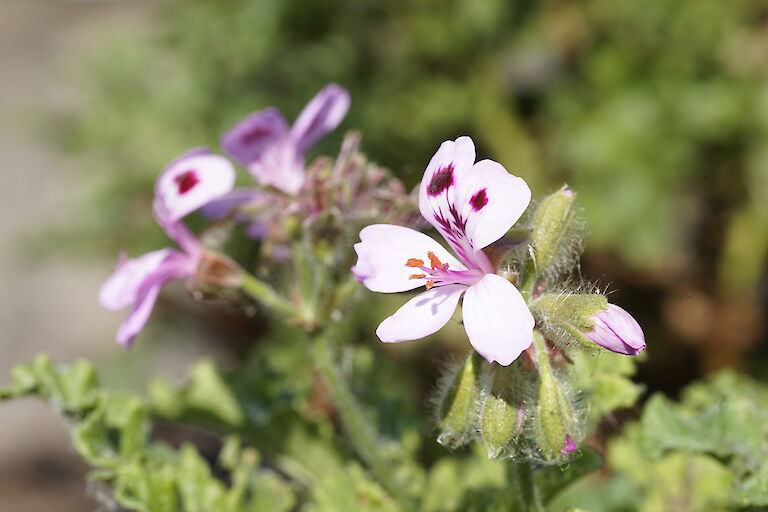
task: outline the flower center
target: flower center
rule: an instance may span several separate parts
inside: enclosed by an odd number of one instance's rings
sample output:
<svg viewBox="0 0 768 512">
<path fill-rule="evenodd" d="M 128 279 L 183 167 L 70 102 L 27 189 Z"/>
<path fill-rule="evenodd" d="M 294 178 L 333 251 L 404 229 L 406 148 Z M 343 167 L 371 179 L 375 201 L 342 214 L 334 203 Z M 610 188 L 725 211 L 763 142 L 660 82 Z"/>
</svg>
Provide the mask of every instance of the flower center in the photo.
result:
<svg viewBox="0 0 768 512">
<path fill-rule="evenodd" d="M 410 279 L 426 279 L 425 286 L 428 291 L 433 287 L 450 284 L 462 284 L 470 286 L 480 280 L 483 276 L 483 272 L 477 269 L 465 270 L 450 270 L 448 263 L 442 263 L 438 257 L 431 251 L 426 253 L 429 260 L 429 266 L 427 267 L 422 259 L 416 258 L 409 258 L 404 265 L 411 268 L 419 269 L 422 273 L 415 273 L 410 276 Z"/>
</svg>

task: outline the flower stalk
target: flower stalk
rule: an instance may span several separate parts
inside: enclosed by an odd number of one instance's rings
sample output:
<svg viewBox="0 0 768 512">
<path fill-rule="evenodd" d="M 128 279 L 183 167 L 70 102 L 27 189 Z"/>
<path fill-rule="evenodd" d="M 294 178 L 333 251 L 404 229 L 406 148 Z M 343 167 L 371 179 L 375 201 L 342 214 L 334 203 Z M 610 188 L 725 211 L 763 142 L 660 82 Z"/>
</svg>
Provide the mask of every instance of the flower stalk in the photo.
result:
<svg viewBox="0 0 768 512">
<path fill-rule="evenodd" d="M 391 457 L 383 453 L 381 441 L 374 427 L 350 389 L 336 361 L 334 337 L 335 329 L 327 328 L 311 335 L 312 347 L 316 368 L 329 389 L 333 401 L 344 429 L 358 455 L 368 467 L 373 475 L 387 492 L 398 504 L 402 511 L 416 510 L 413 500 L 396 476 L 391 463 Z"/>
</svg>

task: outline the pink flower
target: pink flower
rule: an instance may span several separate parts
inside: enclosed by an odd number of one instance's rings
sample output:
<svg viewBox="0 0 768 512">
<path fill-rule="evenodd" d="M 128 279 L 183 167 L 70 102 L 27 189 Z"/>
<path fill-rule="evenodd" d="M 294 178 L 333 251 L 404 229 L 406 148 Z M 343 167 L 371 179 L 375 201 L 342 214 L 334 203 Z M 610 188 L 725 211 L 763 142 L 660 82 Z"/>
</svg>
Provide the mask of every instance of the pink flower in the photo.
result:
<svg viewBox="0 0 768 512">
<path fill-rule="evenodd" d="M 352 270 L 358 280 L 372 291 L 388 293 L 407 291 L 425 285 L 427 290 L 413 298 L 378 326 L 377 334 L 383 342 L 398 342 L 422 338 L 437 331 L 449 321 L 463 295 L 463 322 L 471 344 L 487 361 L 509 366 L 531 343 L 534 320 L 519 290 L 498 274 L 483 249 L 503 236 L 518 220 L 529 204 L 531 192 L 523 180 L 508 173 L 499 163 L 487 160 L 475 163 L 475 147 L 469 136 L 443 143 L 428 165 L 420 186 L 419 205 L 422 216 L 441 233 L 458 258 L 430 237 L 405 227 L 383 224 L 367 226 L 360 233 L 361 242 L 354 246 L 359 260 Z"/>
<path fill-rule="evenodd" d="M 642 329 L 635 319 L 627 312 L 617 305 L 609 303 L 607 309 L 591 317 L 594 323 L 593 329 L 585 333 L 586 337 L 599 346 L 617 353 L 628 355 L 638 355 L 646 346 Z"/>
<path fill-rule="evenodd" d="M 242 163 L 257 180 L 266 186 L 271 186 L 290 195 L 296 195 L 305 184 L 306 174 L 304 163 L 305 154 L 318 140 L 338 126 L 349 109 L 350 99 L 348 92 L 337 84 L 328 84 L 307 104 L 290 129 L 280 112 L 272 107 L 253 113 L 223 136 L 221 143 L 226 152 Z"/>
<path fill-rule="evenodd" d="M 158 223 L 182 250 L 167 248 L 151 252 L 134 259 L 121 258 L 117 268 L 100 289 L 99 302 L 106 309 L 116 311 L 130 306 L 131 310 L 118 329 L 117 340 L 120 344 L 129 345 L 146 323 L 161 288 L 170 281 L 194 276 L 203 253 L 203 248 L 195 236 L 181 221 L 183 217 L 215 198 L 229 192 L 234 185 L 235 173 L 229 161 L 223 157 L 210 154 L 206 149 L 195 149 L 181 156 L 168 165 L 158 178 L 155 189 L 154 213 Z"/>
</svg>

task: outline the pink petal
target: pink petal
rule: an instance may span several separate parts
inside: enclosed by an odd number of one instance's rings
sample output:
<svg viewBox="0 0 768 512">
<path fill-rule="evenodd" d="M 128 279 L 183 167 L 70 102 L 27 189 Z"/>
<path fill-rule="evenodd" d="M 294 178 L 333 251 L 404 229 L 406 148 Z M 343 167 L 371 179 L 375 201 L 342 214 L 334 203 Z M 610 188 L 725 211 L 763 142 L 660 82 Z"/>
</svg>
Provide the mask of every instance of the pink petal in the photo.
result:
<svg viewBox="0 0 768 512">
<path fill-rule="evenodd" d="M 322 89 L 307 105 L 300 114 L 291 129 L 291 138 L 295 142 L 298 152 L 303 154 L 322 137 L 337 127 L 346 115 L 350 105 L 350 97 L 348 91 L 336 84 L 329 84 Z"/>
<path fill-rule="evenodd" d="M 288 127 L 286 121 L 277 109 L 272 107 L 250 114 L 247 118 L 235 126 L 222 137 L 221 146 L 226 152 L 246 166 L 262 157 L 263 153 L 282 139 L 288 136 Z"/>
<path fill-rule="evenodd" d="M 269 199 L 269 194 L 259 189 L 243 188 L 237 188 L 211 201 L 202 207 L 201 211 L 208 217 L 214 219 L 222 219 L 239 207 L 253 203 L 264 203 Z"/>
<path fill-rule="evenodd" d="M 361 241 L 354 246 L 358 256 L 357 264 L 351 269 L 356 277 L 371 291 L 388 293 L 405 291 L 417 288 L 425 284 L 422 279 L 410 279 L 411 275 L 422 273 L 421 269 L 405 266 L 409 259 L 420 259 L 429 267 L 428 252 L 433 252 L 443 264 L 447 263 L 450 270 L 466 270 L 464 266 L 436 241 L 423 233 L 404 227 L 386 224 L 376 224 L 364 228 L 360 233 Z"/>
<path fill-rule="evenodd" d="M 248 168 L 249 172 L 262 184 L 266 186 L 271 186 L 288 194 L 295 195 L 300 191 L 304 184 L 305 178 L 304 158 L 299 152 L 293 141 L 289 138 L 284 138 L 264 152 L 259 160 L 249 163 Z"/>
<path fill-rule="evenodd" d="M 490 362 L 495 361 L 504 366 L 511 364 L 532 343 L 533 335 L 534 319 L 518 289 L 506 279 L 494 274 L 487 274 L 467 290 L 463 303 L 463 320 L 470 342 L 475 349 Z"/>
<path fill-rule="evenodd" d="M 466 233 L 467 220 L 461 207 L 458 203 L 457 192 L 460 185 L 474 165 L 475 149 L 472 140 L 468 137 L 460 137 L 454 141 L 447 141 L 442 144 L 428 165 L 421 183 L 419 193 L 419 206 L 422 216 L 440 232 L 459 257 L 468 267 L 480 269 L 487 272 L 493 271 L 491 264 L 477 248 L 473 247 Z"/>
<path fill-rule="evenodd" d="M 226 158 L 197 150 L 193 150 L 172 162 L 161 174 L 156 182 L 155 193 L 155 210 L 159 223 L 164 226 L 178 221 L 185 216 L 201 207 L 210 201 L 230 191 L 234 185 L 235 177 L 235 171 L 231 164 Z"/>
<path fill-rule="evenodd" d="M 173 280 L 191 276 L 194 272 L 196 265 L 185 255 L 174 251 L 154 272 L 148 275 L 137 289 L 131 310 L 118 328 L 116 339 L 121 345 L 130 345 L 137 334 L 142 330 L 150 315 L 159 292 L 167 283 Z"/>
<path fill-rule="evenodd" d="M 420 339 L 434 333 L 444 326 L 452 317 L 462 293 L 468 288 L 464 285 L 447 285 L 433 288 L 412 298 L 392 315 L 384 320 L 377 329 L 376 333 L 382 342 L 391 343 Z"/>
<path fill-rule="evenodd" d="M 474 250 L 482 249 L 502 237 L 517 221 L 525 211 L 531 199 L 531 191 L 523 179 L 509 174 L 501 164 L 490 160 L 484 160 L 475 164 L 470 171 L 457 183 L 456 204 L 462 218 L 466 219 L 466 233 Z"/>
<path fill-rule="evenodd" d="M 122 261 L 101 288 L 99 292 L 99 302 L 102 307 L 111 311 L 116 311 L 125 308 L 134 302 L 138 290 L 144 280 L 158 268 L 169 255 L 176 251 L 169 249 L 163 249 L 145 254 L 137 258 Z"/>
</svg>

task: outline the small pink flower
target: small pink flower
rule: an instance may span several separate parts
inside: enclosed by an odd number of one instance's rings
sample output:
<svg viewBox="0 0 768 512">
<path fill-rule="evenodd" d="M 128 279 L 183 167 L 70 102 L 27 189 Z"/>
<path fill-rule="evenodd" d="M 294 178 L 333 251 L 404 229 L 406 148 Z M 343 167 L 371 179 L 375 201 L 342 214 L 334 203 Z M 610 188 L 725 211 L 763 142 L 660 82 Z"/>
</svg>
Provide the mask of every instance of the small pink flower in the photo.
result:
<svg viewBox="0 0 768 512">
<path fill-rule="evenodd" d="M 100 289 L 99 302 L 106 309 L 116 311 L 130 306 L 131 310 L 118 329 L 117 340 L 120 344 L 129 345 L 146 323 L 161 288 L 170 281 L 194 276 L 204 250 L 196 237 L 180 220 L 209 201 L 231 191 L 235 178 L 234 168 L 226 158 L 210 154 L 206 149 L 196 149 L 181 156 L 168 165 L 156 181 L 153 209 L 158 223 L 183 251 L 167 248 L 151 252 L 134 259 L 121 258 L 117 268 Z"/>
<path fill-rule="evenodd" d="M 449 321 L 463 295 L 463 322 L 472 346 L 490 362 L 509 365 L 531 344 L 534 320 L 519 290 L 511 283 L 499 275 L 483 249 L 503 236 L 518 220 L 529 204 L 531 192 L 523 180 L 508 173 L 499 163 L 487 160 L 475 163 L 475 147 L 469 136 L 443 143 L 428 165 L 420 187 L 419 206 L 421 213 L 444 237 L 458 259 L 432 238 L 409 228 L 384 224 L 367 226 L 360 233 L 361 242 L 354 246 L 359 259 L 352 272 L 371 291 L 389 293 L 405 291 L 425 286 L 427 290 L 413 298 L 378 326 L 377 334 L 383 342 L 398 342 L 422 338 L 437 331 Z"/>
<path fill-rule="evenodd" d="M 348 92 L 337 84 L 329 84 L 320 91 L 307 105 L 290 128 L 280 112 L 271 107 L 252 114 L 223 136 L 221 143 L 226 152 L 242 163 L 256 179 L 264 185 L 273 187 L 291 195 L 297 195 L 305 184 L 306 174 L 304 163 L 305 154 L 318 140 L 338 126 L 349 109 L 350 99 Z"/>
</svg>

